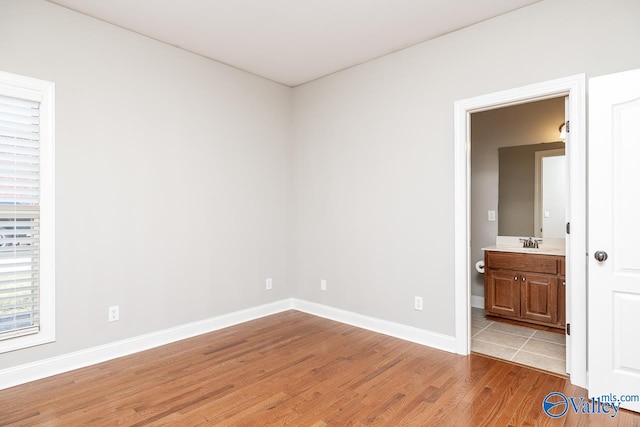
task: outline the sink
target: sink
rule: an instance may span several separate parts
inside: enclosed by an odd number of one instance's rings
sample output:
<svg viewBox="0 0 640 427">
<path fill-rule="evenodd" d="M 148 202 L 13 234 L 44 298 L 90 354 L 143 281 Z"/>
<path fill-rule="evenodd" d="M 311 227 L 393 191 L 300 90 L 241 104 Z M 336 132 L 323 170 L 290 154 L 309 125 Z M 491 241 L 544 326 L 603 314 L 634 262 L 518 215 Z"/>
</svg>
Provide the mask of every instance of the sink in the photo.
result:
<svg viewBox="0 0 640 427">
<path fill-rule="evenodd" d="M 538 248 L 524 248 L 522 242 L 519 240 L 523 237 L 513 236 L 498 236 L 496 239 L 496 245 L 494 245 L 482 248 L 482 250 L 489 251 L 509 252 L 520 253 L 542 254 L 547 255 L 565 255 L 564 239 L 555 239 L 551 238 L 543 239 Z"/>
</svg>

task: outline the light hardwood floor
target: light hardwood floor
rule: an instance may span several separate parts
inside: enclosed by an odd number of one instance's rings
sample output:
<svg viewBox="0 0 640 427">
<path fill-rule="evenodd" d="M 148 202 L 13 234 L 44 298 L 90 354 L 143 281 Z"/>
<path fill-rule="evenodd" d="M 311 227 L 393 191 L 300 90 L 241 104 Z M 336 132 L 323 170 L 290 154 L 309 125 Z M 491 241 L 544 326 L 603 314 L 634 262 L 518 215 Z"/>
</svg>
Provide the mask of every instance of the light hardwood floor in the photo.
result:
<svg viewBox="0 0 640 427">
<path fill-rule="evenodd" d="M 542 410 L 541 401 L 550 392 L 557 391 L 569 396 L 586 396 L 585 391 L 572 385 L 564 378 L 475 354 L 466 357 L 448 353 L 295 311 L 282 313 L 79 370 L 0 391 L 0 425 L 97 426 L 177 425 L 182 426 L 215 425 L 278 425 L 309 426 L 386 425 L 390 426 L 571 425 L 611 425 L 640 426 L 640 415 L 621 411 L 615 419 L 602 415 L 578 415 L 571 413 L 559 419 L 551 419 Z"/>
</svg>

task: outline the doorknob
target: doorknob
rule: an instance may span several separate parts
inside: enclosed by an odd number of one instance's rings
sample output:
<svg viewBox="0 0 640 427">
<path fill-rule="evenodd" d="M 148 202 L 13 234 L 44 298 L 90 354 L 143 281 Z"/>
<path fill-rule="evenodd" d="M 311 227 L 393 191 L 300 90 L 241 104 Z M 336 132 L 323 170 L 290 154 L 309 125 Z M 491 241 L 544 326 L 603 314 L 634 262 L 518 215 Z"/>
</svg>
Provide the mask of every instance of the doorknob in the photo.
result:
<svg viewBox="0 0 640 427">
<path fill-rule="evenodd" d="M 602 251 L 598 251 L 594 253 L 594 258 L 599 262 L 603 262 L 608 259 L 608 255 L 606 252 Z"/>
</svg>

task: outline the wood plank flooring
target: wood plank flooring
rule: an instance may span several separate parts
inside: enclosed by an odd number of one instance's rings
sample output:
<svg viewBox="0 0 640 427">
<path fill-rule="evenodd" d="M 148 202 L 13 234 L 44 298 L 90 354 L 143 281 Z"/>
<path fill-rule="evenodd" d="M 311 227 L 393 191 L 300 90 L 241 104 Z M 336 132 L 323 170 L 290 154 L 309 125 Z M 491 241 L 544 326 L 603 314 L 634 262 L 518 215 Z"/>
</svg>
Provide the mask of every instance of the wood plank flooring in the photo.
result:
<svg viewBox="0 0 640 427">
<path fill-rule="evenodd" d="M 392 426 L 510 426 L 533 425 L 600 426 L 640 426 L 640 415 L 622 410 L 614 420 L 605 415 L 577 415 L 571 412 L 559 419 L 551 419 L 542 410 L 541 402 L 549 392 L 557 391 L 569 396 L 586 396 L 585 390 L 572 386 L 564 378 L 475 354 L 466 357 L 448 353 L 295 311 L 282 313 L 86 368 L 0 391 L 0 426 L 115 426 L 170 425 L 174 426 L 227 425 L 265 426 L 270 425 L 315 426 L 379 425 Z"/>
</svg>

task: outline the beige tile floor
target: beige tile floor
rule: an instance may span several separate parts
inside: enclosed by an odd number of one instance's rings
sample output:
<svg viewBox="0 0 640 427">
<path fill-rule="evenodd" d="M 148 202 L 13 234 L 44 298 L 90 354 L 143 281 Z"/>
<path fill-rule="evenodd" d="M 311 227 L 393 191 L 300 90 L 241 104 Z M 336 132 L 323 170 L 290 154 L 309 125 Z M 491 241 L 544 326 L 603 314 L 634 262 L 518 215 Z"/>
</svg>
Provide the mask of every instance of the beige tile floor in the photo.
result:
<svg viewBox="0 0 640 427">
<path fill-rule="evenodd" d="M 566 375 L 566 355 L 565 336 L 561 334 L 533 329 L 490 320 L 485 317 L 484 310 L 472 307 L 472 328 L 471 351 L 519 363 L 555 373 Z"/>
</svg>

